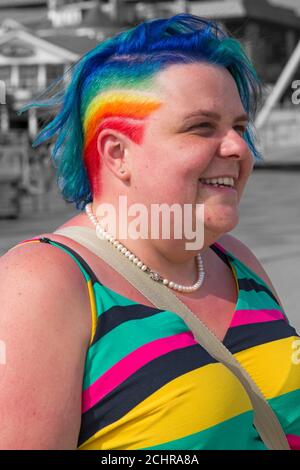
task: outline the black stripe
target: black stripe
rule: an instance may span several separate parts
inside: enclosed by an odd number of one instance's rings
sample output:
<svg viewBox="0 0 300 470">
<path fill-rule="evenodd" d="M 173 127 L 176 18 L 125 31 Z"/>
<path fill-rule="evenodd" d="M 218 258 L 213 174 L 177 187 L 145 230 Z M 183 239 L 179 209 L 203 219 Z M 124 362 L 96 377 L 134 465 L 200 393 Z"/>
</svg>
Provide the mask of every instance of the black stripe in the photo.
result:
<svg viewBox="0 0 300 470">
<path fill-rule="evenodd" d="M 253 324 L 248 324 L 232 327 L 228 331 L 222 343 L 229 349 L 232 354 L 263 344 L 281 339 L 287 338 L 293 336 L 297 336 L 297 331 L 284 320 L 272 320 L 274 321 L 262 322 L 257 322 Z"/>
<path fill-rule="evenodd" d="M 170 352 L 153 360 L 138 370 L 109 394 L 102 399 L 93 407 L 82 415 L 79 445 L 101 429 L 119 419 L 127 413 L 135 406 L 168 382 L 192 370 L 217 361 L 204 350 L 198 343 L 197 345 L 184 348 Z M 283 320 L 275 320 L 268 322 L 249 324 L 230 328 L 225 337 L 223 343 L 233 354 L 259 345 L 297 335 L 296 330 Z"/>
<path fill-rule="evenodd" d="M 229 255 L 224 253 L 215 245 L 211 245 L 210 247 L 220 258 L 230 269 L 231 267 L 230 262 L 229 260 L 233 261 L 233 258 Z"/>
<path fill-rule="evenodd" d="M 257 292 L 264 292 L 268 294 L 276 304 L 280 307 L 277 300 L 273 294 L 270 289 L 269 289 L 265 286 L 259 283 L 253 278 L 239 278 L 238 281 L 239 288 L 247 292 L 253 290 Z"/>
<path fill-rule="evenodd" d="M 160 309 L 154 308 L 140 304 L 135 304 L 124 306 L 116 305 L 112 307 L 107 310 L 100 316 L 98 321 L 94 338 L 91 346 L 95 344 L 99 339 L 112 330 L 122 324 L 128 321 L 138 319 L 143 319 L 155 315 L 164 311 Z"/>
<path fill-rule="evenodd" d="M 182 375 L 203 366 L 217 362 L 198 344 L 172 351 L 157 358 L 151 361 L 139 369 L 102 399 L 97 404 L 82 415 L 81 427 L 78 442 L 78 447 L 98 431 L 121 418 L 132 409 L 152 394 L 169 382 Z"/>
<path fill-rule="evenodd" d="M 83 267 L 89 275 L 93 284 L 97 282 L 101 285 L 102 285 L 98 278 L 90 267 L 84 259 L 75 251 L 66 245 L 56 241 L 54 241 L 46 237 L 41 237 L 43 238 L 39 238 L 40 241 L 46 243 L 58 245 L 63 248 L 67 251 L 71 253 Z"/>
</svg>

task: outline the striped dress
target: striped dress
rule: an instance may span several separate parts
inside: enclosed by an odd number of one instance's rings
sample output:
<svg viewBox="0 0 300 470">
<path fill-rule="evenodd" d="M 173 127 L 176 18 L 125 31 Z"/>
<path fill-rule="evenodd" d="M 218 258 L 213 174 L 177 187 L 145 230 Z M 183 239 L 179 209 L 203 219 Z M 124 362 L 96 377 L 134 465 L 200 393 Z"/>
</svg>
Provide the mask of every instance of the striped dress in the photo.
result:
<svg viewBox="0 0 300 470">
<path fill-rule="evenodd" d="M 92 328 L 90 344 L 86 353 L 84 376 L 82 387 L 82 412 L 80 433 L 78 437 L 78 449 L 119 450 L 214 450 L 231 449 L 267 450 L 253 424 L 253 410 L 248 396 L 239 381 L 225 366 L 214 359 L 195 340 L 192 333 L 182 319 L 175 313 L 137 303 L 105 286 L 96 276 L 80 255 L 65 245 L 44 237 L 24 241 L 20 243 L 47 243 L 64 251 L 73 258 L 81 270 L 86 281 L 90 299 L 92 319 Z M 234 314 L 223 343 L 252 377 L 276 414 L 288 439 L 291 449 L 300 451 L 300 338 L 266 283 L 242 262 L 216 243 L 210 247 L 231 269 L 237 285 L 238 297 Z"/>
</svg>

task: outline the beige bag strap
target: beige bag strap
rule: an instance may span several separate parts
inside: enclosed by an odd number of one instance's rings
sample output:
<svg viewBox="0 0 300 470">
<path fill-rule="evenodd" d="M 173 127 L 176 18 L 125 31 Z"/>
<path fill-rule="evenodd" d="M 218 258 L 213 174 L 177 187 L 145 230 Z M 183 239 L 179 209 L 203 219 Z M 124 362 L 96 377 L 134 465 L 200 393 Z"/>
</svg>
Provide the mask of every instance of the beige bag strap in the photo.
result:
<svg viewBox="0 0 300 470">
<path fill-rule="evenodd" d="M 153 304 L 160 309 L 174 312 L 181 317 L 193 333 L 194 337 L 203 348 L 214 358 L 228 367 L 231 371 L 240 381 L 247 393 L 252 404 L 254 418 L 253 422 L 262 440 L 269 450 L 290 450 L 287 439 L 277 417 L 256 384 L 247 372 L 225 346 L 187 306 L 163 284 L 155 282 L 132 263 L 130 263 L 106 240 L 98 238 L 94 230 L 88 227 L 70 226 L 53 233 L 68 237 L 81 244 L 101 258 L 123 276 Z"/>
</svg>

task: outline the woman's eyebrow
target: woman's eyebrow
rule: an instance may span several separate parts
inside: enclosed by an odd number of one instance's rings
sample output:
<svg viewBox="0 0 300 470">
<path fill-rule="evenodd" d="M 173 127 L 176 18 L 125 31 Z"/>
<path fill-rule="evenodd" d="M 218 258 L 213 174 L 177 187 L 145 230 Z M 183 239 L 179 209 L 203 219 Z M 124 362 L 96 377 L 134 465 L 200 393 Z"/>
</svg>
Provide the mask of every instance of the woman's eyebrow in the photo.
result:
<svg viewBox="0 0 300 470">
<path fill-rule="evenodd" d="M 183 117 L 183 121 L 184 123 L 190 119 L 196 117 L 200 117 L 202 116 L 212 118 L 216 120 L 220 120 L 222 118 L 219 114 L 212 111 L 204 110 L 200 109 L 188 114 Z M 249 117 L 247 113 L 243 113 L 235 118 L 234 121 L 248 121 Z"/>
</svg>

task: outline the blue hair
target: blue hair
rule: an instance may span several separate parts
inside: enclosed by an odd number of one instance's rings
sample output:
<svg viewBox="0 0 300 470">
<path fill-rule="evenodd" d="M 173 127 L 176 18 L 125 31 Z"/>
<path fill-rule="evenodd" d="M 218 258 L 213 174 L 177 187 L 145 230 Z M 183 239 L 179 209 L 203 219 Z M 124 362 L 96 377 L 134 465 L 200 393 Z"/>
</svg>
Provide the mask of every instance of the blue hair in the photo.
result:
<svg viewBox="0 0 300 470">
<path fill-rule="evenodd" d="M 201 61 L 225 67 L 231 74 L 235 81 L 245 110 L 249 116 L 249 122 L 244 137 L 255 159 L 261 161 L 261 156 L 256 146 L 256 139 L 254 121 L 261 98 L 262 90 L 260 81 L 253 66 L 239 42 L 224 31 L 218 23 L 189 14 L 179 14 L 166 19 L 154 19 L 146 21 L 133 28 L 106 40 L 87 53 L 64 74 L 54 85 L 60 84 L 63 88 L 48 99 L 30 102 L 19 111 L 19 114 L 32 107 L 52 107 L 59 106 L 59 111 L 55 116 L 39 133 L 33 142 L 33 148 L 50 138 L 56 137 L 51 157 L 56 170 L 57 183 L 64 199 L 68 202 L 76 204 L 76 208 L 82 210 L 93 198 L 87 162 L 84 157 L 84 141 L 83 118 L 88 105 L 96 95 L 109 88 L 119 87 L 137 89 L 138 83 L 154 77 L 159 72 L 172 64 L 197 62 Z M 72 74 L 68 86 L 64 89 L 65 74 Z M 48 93 L 49 87 L 42 95 Z"/>
</svg>

